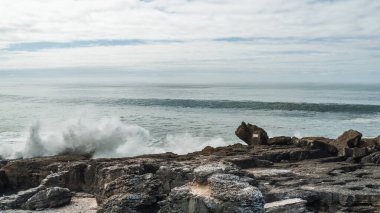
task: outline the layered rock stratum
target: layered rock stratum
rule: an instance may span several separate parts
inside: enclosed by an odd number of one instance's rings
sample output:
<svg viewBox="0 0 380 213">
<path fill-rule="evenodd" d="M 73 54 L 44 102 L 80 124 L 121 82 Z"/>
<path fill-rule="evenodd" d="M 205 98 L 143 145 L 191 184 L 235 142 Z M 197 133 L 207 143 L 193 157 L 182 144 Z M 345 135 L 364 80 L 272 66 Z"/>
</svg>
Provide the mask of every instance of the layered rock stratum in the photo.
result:
<svg viewBox="0 0 380 213">
<path fill-rule="evenodd" d="M 3 160 L 0 164 L 0 212 L 29 212 L 35 210 L 42 210 L 46 212 L 122 212 L 140 213 L 157 212 L 161 213 L 172 212 L 196 213 L 243 212 L 269 212 L 273 213 L 286 212 L 380 212 L 380 138 L 362 138 L 362 134 L 353 130 L 346 131 L 336 139 L 317 137 L 293 138 L 284 136 L 268 138 L 266 131 L 255 125 L 243 123 L 236 131 L 237 136 L 249 145 L 238 144 L 222 147 L 206 147 L 200 151 L 183 155 L 167 153 L 126 158 L 96 159 L 75 155 L 69 155 L 13 160 Z"/>
</svg>

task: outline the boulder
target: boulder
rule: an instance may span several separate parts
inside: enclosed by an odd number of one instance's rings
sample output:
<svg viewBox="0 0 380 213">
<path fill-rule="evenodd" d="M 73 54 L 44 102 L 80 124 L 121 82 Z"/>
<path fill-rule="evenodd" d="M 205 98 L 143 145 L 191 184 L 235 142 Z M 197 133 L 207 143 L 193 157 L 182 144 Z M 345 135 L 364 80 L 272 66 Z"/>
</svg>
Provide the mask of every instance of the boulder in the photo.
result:
<svg viewBox="0 0 380 213">
<path fill-rule="evenodd" d="M 146 209 L 152 208 L 153 204 L 157 203 L 158 197 L 161 193 L 160 188 L 161 182 L 156 176 L 151 173 L 147 173 L 142 175 L 134 175 L 134 174 L 122 176 L 107 184 L 102 194 L 105 198 L 102 204 L 102 210 L 99 212 L 131 212 Z"/>
<path fill-rule="evenodd" d="M 249 145 L 251 146 L 256 145 L 263 145 L 267 144 L 268 140 L 268 136 L 265 130 L 255 125 L 249 124 L 250 123 L 246 124 L 245 122 L 242 122 L 235 132 L 236 136 L 238 137 Z"/>
<path fill-rule="evenodd" d="M 345 132 L 340 136 L 336 139 L 336 143 L 340 144 L 344 144 L 348 147 L 350 148 L 357 147 L 361 140 L 362 135 L 360 132 L 351 129 Z"/>
<path fill-rule="evenodd" d="M 351 148 L 358 147 L 358 146 L 360 143 L 362 135 L 361 133 L 355 130 L 349 129 L 351 130 L 349 130 L 345 132 L 337 138 L 333 144 L 337 147 L 338 150 L 340 155 L 344 155 L 345 148 Z"/>
<path fill-rule="evenodd" d="M 45 189 L 38 192 L 31 197 L 22 205 L 23 209 L 27 209 L 31 210 L 49 208 L 53 208 L 63 206 L 69 204 L 71 201 L 72 195 L 69 189 L 65 188 L 55 187 L 51 187 L 46 189 Z"/>
<path fill-rule="evenodd" d="M 223 212 L 250 212 L 255 213 L 264 212 L 264 200 L 262 195 L 258 188 L 250 185 L 246 180 L 235 175 L 229 174 L 214 174 L 208 179 L 208 183 L 210 187 L 211 193 L 210 192 L 211 197 L 215 198 L 223 202 Z"/>
<path fill-rule="evenodd" d="M 379 165 L 380 165 L 380 151 L 378 152 L 376 152 L 364 157 L 361 159 L 361 163 L 373 163 Z"/>
<path fill-rule="evenodd" d="M 353 147 L 355 148 L 345 148 L 345 156 L 349 158 L 351 158 L 358 159 L 363 157 L 367 155 L 368 153 L 367 148 L 363 147 L 364 148 Z"/>
<path fill-rule="evenodd" d="M 375 138 L 365 138 L 361 140 L 358 146 L 360 148 L 366 148 L 366 149 L 369 155 L 370 154 L 374 152 L 380 151 L 380 136 L 379 136 Z"/>
<path fill-rule="evenodd" d="M 32 188 L 24 191 L 21 191 L 16 194 L 7 196 L 0 197 L 0 210 L 14 209 L 18 209 L 30 198 L 34 195 L 41 190 L 45 189 L 44 188 L 43 186 L 39 186 L 39 187 Z"/>
<path fill-rule="evenodd" d="M 174 188 L 167 199 L 161 202 L 161 207 L 159 213 L 174 212 L 191 213 L 195 212 L 206 213 L 223 213 L 221 212 L 238 213 L 242 212 L 251 213 L 264 213 L 264 201 L 263 196 L 257 187 L 252 186 L 248 183 L 246 178 L 242 178 L 237 175 L 217 173 L 212 175 L 207 179 L 207 183 L 202 184 L 195 182 L 186 184 L 185 186 Z"/>
<path fill-rule="evenodd" d="M 288 145 L 292 143 L 292 139 L 293 138 L 284 136 L 280 136 L 278 137 L 274 137 L 269 139 L 268 144 L 269 145 Z"/>
<path fill-rule="evenodd" d="M 70 203 L 72 195 L 70 191 L 65 188 L 55 187 L 51 187 L 47 188 L 41 184 L 40 186 L 23 191 L 18 192 L 17 194 L 6 196 L 0 197 L 0 210 L 13 209 L 26 209 L 31 210 L 47 208 L 52 208 L 62 206 Z"/>
</svg>

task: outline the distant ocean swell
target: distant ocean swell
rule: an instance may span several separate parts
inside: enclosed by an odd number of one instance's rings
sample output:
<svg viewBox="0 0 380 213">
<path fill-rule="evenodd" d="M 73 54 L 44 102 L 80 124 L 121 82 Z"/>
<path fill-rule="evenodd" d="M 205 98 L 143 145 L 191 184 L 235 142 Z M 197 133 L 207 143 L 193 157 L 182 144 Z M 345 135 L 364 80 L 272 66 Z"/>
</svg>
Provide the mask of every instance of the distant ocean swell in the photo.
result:
<svg viewBox="0 0 380 213">
<path fill-rule="evenodd" d="M 88 104 L 100 104 L 121 105 L 144 106 L 180 107 L 183 108 L 199 108 L 222 109 L 234 109 L 257 110 L 271 110 L 294 111 L 325 112 L 333 112 L 337 113 L 341 112 L 346 113 L 359 113 L 363 114 L 380 113 L 380 105 L 352 104 L 328 103 L 308 103 L 286 102 L 270 102 L 252 101 L 218 100 L 183 99 L 163 99 L 155 98 L 149 99 L 111 98 L 89 98 L 73 99 L 69 98 L 53 99 L 42 97 L 12 96 L 6 95 L 0 95 L 0 99 L 9 100 L 19 100 L 31 102 L 52 102 L 65 103 Z"/>
<path fill-rule="evenodd" d="M 380 113 L 380 105 L 372 105 L 350 104 L 341 104 L 319 103 L 302 103 L 280 102 L 270 102 L 248 101 L 215 100 L 205 100 L 183 99 L 120 99 L 112 101 L 113 104 L 129 105 L 146 106 L 164 106 L 173 107 L 196 108 L 230 109 L 237 109 L 260 110 L 272 110 L 295 111 L 327 112 L 337 112 L 360 113 Z"/>
</svg>

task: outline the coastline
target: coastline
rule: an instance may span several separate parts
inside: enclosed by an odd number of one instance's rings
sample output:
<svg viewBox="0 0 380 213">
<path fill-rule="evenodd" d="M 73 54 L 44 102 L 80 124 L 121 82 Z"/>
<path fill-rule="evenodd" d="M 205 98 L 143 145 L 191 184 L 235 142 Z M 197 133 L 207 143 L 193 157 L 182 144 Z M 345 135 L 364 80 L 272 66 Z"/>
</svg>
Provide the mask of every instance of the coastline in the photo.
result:
<svg viewBox="0 0 380 213">
<path fill-rule="evenodd" d="M 166 153 L 124 158 L 106 158 L 92 159 L 87 157 L 71 155 L 0 161 L 0 174 L 0 209 L 49 209 L 57 197 L 50 198 L 45 196 L 35 202 L 30 202 L 35 195 L 55 187 L 69 190 L 72 196 L 67 196 L 68 203 L 60 203 L 56 206 L 70 205 L 70 199 L 76 201 L 78 193 L 87 193 L 97 200 L 96 212 L 233 212 L 239 209 L 248 212 L 296 212 L 319 211 L 334 212 L 338 211 L 365 212 L 380 212 L 380 137 L 369 139 L 362 138 L 361 132 L 349 130 L 336 139 L 313 137 L 299 138 L 281 137 L 267 138 L 265 130 L 253 125 L 243 123 L 236 131 L 237 136 L 249 145 L 237 144 L 224 147 L 206 147 L 199 151 L 183 155 Z M 58 198 L 64 195 L 58 194 Z"/>
</svg>

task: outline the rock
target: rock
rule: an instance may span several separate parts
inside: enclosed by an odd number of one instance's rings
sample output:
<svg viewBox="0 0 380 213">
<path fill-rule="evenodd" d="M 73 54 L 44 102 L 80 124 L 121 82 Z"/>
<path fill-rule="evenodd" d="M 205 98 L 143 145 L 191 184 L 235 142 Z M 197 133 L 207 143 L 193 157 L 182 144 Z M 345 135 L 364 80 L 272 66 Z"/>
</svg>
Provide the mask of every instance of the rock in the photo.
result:
<svg viewBox="0 0 380 213">
<path fill-rule="evenodd" d="M 259 213 L 264 212 L 264 201 L 261 192 L 255 187 L 250 185 L 245 179 L 235 175 L 218 173 L 210 176 L 208 179 L 206 184 L 190 183 L 182 187 L 174 188 L 167 199 L 161 203 L 160 213 L 173 212 L 190 213 L 194 212 L 207 213 L 220 213 L 225 212 L 238 213 L 242 212 L 251 213 Z"/>
<path fill-rule="evenodd" d="M 380 136 L 379 136 L 375 138 L 366 138 L 362 139 L 358 145 L 358 147 L 379 147 L 380 145 Z"/>
<path fill-rule="evenodd" d="M 266 213 L 302 213 L 307 212 L 306 207 L 306 201 L 298 198 L 292 198 L 294 199 L 289 199 L 267 203 L 265 205 L 265 209 Z"/>
<path fill-rule="evenodd" d="M 161 181 L 162 185 L 162 190 L 165 195 L 168 195 L 173 188 L 185 185 L 186 183 L 191 182 L 194 178 L 193 167 L 191 166 L 183 166 L 175 167 L 173 170 L 173 167 L 165 165 L 160 167 L 156 174 Z"/>
<path fill-rule="evenodd" d="M 67 189 L 62 188 L 58 187 L 51 187 L 47 188 L 41 184 L 40 186 L 23 191 L 18 192 L 18 193 L 13 195 L 0 197 L 0 210 L 11 209 L 27 209 L 31 210 L 45 208 L 52 208 L 61 206 L 70 203 L 71 197 L 71 192 Z"/>
<path fill-rule="evenodd" d="M 274 137 L 269 139 L 268 144 L 269 145 L 288 145 L 292 143 L 292 139 L 293 138 L 284 136 L 280 136 L 278 137 Z"/>
<path fill-rule="evenodd" d="M 0 210 L 9 209 L 16 209 L 21 208 L 22 205 L 31 197 L 41 190 L 45 189 L 45 187 L 41 186 L 33 188 L 27 190 L 21 191 L 16 194 L 7 196 L 0 197 Z"/>
<path fill-rule="evenodd" d="M 273 162 L 299 161 L 310 159 L 324 158 L 329 157 L 336 156 L 336 152 L 332 152 L 328 151 L 330 149 L 317 149 L 301 148 L 293 147 L 286 149 L 281 148 L 283 147 L 277 147 L 270 150 L 263 150 L 257 149 L 257 155 L 255 155 L 255 157 L 261 160 L 265 160 Z M 335 147 L 331 146 L 332 148 L 336 150 Z"/>
<path fill-rule="evenodd" d="M 206 155 L 227 156 L 234 156 L 241 153 L 245 153 L 248 152 L 249 149 L 247 145 L 242 145 L 244 144 L 236 143 L 238 144 L 229 145 L 225 147 L 218 147 L 214 148 L 209 146 L 205 147 L 202 151 L 193 153 L 190 155 Z"/>
<path fill-rule="evenodd" d="M 296 140 L 292 140 L 294 144 L 300 147 L 305 147 L 309 149 L 319 149 L 333 154 L 337 154 L 338 151 L 336 147 L 333 145 L 331 144 L 335 141 L 333 140 L 328 138 L 320 137 L 306 137 Z"/>
<path fill-rule="evenodd" d="M 143 210 L 146 211 L 154 209 L 155 205 L 158 201 L 158 196 L 162 193 L 160 189 L 161 183 L 157 177 L 151 173 L 147 173 L 142 175 L 126 175 L 119 178 L 107 184 L 102 194 L 103 199 L 102 208 L 99 212 L 138 212 Z"/>
<path fill-rule="evenodd" d="M 352 158 L 356 159 L 361 158 L 367 155 L 368 153 L 367 148 L 361 148 L 355 147 L 353 148 L 345 148 L 345 152 L 344 152 L 346 157 L 351 158 Z"/>
<path fill-rule="evenodd" d="M 46 178 L 42 180 L 41 184 L 42 184 L 48 187 L 51 186 L 57 186 L 65 188 L 69 188 L 72 190 L 78 191 L 82 191 L 85 186 L 87 185 L 86 180 L 86 173 L 88 174 L 92 172 L 86 170 L 88 170 L 88 165 L 84 163 L 80 162 L 75 162 L 77 163 L 72 163 L 69 170 L 67 171 L 59 171 L 55 173 L 49 174 Z"/>
<path fill-rule="evenodd" d="M 42 180 L 49 174 L 57 172 L 59 168 L 69 164 L 74 161 L 77 163 L 78 161 L 86 159 L 85 157 L 81 156 L 70 156 L 60 156 L 44 157 L 36 158 L 21 160 L 14 160 L 10 161 L 0 169 L 0 172 L 4 172 L 7 178 L 9 186 L 4 192 L 12 192 L 24 190 L 32 188 L 39 186 Z"/>
<path fill-rule="evenodd" d="M 27 209 L 31 210 L 49 208 L 53 208 L 63 206 L 69 204 L 71 200 L 72 196 L 72 195 L 69 189 L 65 188 L 55 187 L 52 187 L 45 189 L 38 192 L 28 199 L 22 206 L 23 209 Z"/>
<path fill-rule="evenodd" d="M 268 140 L 268 136 L 265 130 L 255 125 L 249 124 L 250 123 L 246 124 L 245 122 L 242 122 L 235 132 L 236 136 L 238 137 L 249 145 L 251 146 L 256 145 L 263 145 L 267 144 Z"/>
<path fill-rule="evenodd" d="M 8 187 L 9 189 L 9 182 L 7 177 L 5 173 L 5 172 L 0 170 L 0 195 L 5 192 Z"/>
<path fill-rule="evenodd" d="M 361 163 L 373 163 L 379 165 L 380 165 L 380 151 L 378 152 L 376 152 L 371 154 L 367 156 L 362 158 L 361 161 Z"/>
<path fill-rule="evenodd" d="M 247 182 L 243 181 L 242 179 L 235 175 L 227 174 L 214 174 L 208 179 L 208 183 L 210 187 L 211 191 L 211 196 L 219 200 L 223 201 L 224 209 L 223 207 L 224 212 L 264 212 L 264 200 L 262 195 L 260 191 L 256 187 L 252 186 Z"/>
<path fill-rule="evenodd" d="M 361 140 L 362 135 L 360 132 L 351 129 L 345 132 L 336 139 L 334 143 L 338 150 L 340 155 L 344 155 L 345 148 L 351 148 L 358 147 L 359 144 Z"/>
<path fill-rule="evenodd" d="M 149 197 L 148 197 L 144 194 L 139 193 L 135 194 L 131 193 L 132 194 L 129 193 L 125 194 L 117 194 L 110 197 L 106 199 L 102 205 L 102 208 L 97 212 L 101 213 L 105 212 L 120 213 L 129 212 L 127 213 L 149 212 L 157 212 L 157 209 L 153 206 Z M 154 202 L 157 203 L 157 201 Z"/>
<path fill-rule="evenodd" d="M 356 212 L 377 209 L 380 204 L 380 167 L 375 164 L 380 164 L 377 138 L 362 139 L 356 147 L 343 147 L 347 156 L 337 156 L 338 150 L 333 144 L 335 140 L 319 137 L 309 137 L 307 138 L 291 138 L 292 142 L 272 142 L 280 145 L 259 144 L 252 147 L 240 144 L 212 148 L 207 146 L 204 150 L 183 155 L 177 155 L 172 153 L 154 154 L 125 158 L 101 159 L 88 159 L 84 157 L 62 156 L 14 160 L 0 163 L 0 183 L 3 187 L 2 194 L 9 195 L 0 197 L 0 209 L 10 209 L 25 208 L 28 200 L 39 200 L 27 208 L 46 208 L 36 205 L 46 193 L 37 194 L 52 187 L 67 188 L 72 191 L 85 193 L 93 195 L 98 205 L 98 212 L 130 212 L 134 213 L 161 212 L 264 212 L 264 200 L 269 203 L 298 198 L 307 201 L 308 212 Z"/>
<path fill-rule="evenodd" d="M 205 184 L 209 177 L 210 176 L 214 174 L 225 173 L 241 175 L 242 173 L 239 169 L 231 165 L 224 163 L 220 163 L 214 162 L 216 163 L 211 163 L 199 166 L 200 167 L 195 168 L 193 172 L 195 177 L 194 180 L 195 181 L 200 184 Z"/>
<path fill-rule="evenodd" d="M 244 169 L 258 167 L 269 167 L 274 164 L 273 163 L 273 162 L 266 160 L 262 160 L 257 158 L 257 157 L 250 155 L 242 155 L 238 156 L 233 156 L 225 158 L 224 160 L 232 163 L 238 166 L 239 168 Z"/>
</svg>

